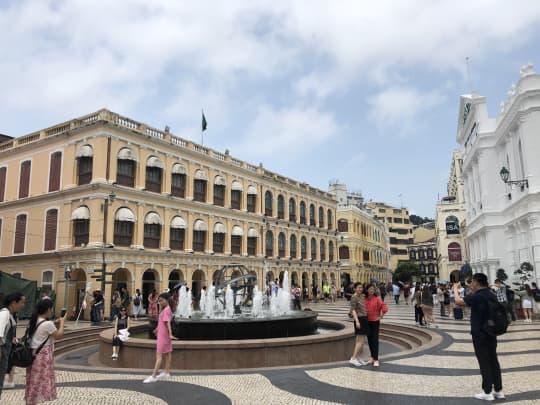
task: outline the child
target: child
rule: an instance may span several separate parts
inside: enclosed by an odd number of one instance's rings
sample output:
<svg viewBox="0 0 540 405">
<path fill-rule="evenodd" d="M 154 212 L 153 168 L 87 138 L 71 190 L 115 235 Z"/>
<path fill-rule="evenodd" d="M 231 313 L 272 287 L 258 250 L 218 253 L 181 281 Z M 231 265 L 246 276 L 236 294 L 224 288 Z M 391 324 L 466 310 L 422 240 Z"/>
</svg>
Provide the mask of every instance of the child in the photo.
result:
<svg viewBox="0 0 540 405">
<path fill-rule="evenodd" d="M 170 376 L 170 369 L 172 354 L 172 340 L 176 339 L 172 334 L 171 324 L 172 318 L 172 312 L 169 305 L 170 297 L 170 293 L 161 293 L 158 298 L 158 302 L 161 308 L 159 315 L 157 327 L 153 332 L 157 337 L 156 360 L 154 369 L 152 375 L 146 378 L 142 383 L 153 383 L 159 380 L 169 378 Z M 162 363 L 162 358 L 164 354 L 166 355 L 165 364 L 165 370 L 157 375 Z"/>
</svg>

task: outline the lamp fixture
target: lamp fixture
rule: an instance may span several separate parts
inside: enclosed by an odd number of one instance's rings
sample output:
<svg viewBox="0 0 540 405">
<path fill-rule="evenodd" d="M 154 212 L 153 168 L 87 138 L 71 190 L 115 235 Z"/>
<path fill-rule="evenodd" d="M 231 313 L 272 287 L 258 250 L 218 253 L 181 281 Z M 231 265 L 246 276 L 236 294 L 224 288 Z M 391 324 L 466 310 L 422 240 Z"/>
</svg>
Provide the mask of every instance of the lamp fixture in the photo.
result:
<svg viewBox="0 0 540 405">
<path fill-rule="evenodd" d="M 499 173 L 502 181 L 506 184 L 510 185 L 511 187 L 515 186 L 513 185 L 521 187 L 522 192 L 526 186 L 527 189 L 529 186 L 528 179 L 514 180 L 510 180 L 510 173 L 508 169 L 504 166 L 503 166 L 500 171 Z"/>
</svg>

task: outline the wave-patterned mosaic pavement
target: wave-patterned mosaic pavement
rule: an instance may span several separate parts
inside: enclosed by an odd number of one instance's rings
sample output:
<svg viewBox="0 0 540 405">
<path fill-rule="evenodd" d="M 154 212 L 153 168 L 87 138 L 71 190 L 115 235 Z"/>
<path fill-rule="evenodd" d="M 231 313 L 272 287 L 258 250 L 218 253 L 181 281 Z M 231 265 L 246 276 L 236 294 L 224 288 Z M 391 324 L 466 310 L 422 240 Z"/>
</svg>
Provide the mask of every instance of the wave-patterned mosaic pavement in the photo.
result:
<svg viewBox="0 0 540 405">
<path fill-rule="evenodd" d="M 435 346 L 401 354 L 381 358 L 381 367 L 377 369 L 370 367 L 354 368 L 346 362 L 299 367 L 224 372 L 174 372 L 171 379 L 153 384 L 142 384 L 142 379 L 148 375 L 148 371 L 105 370 L 91 367 L 70 367 L 57 364 L 58 400 L 49 404 L 214 404 L 415 404 L 479 404 L 471 395 L 480 391 L 480 377 L 469 334 L 469 322 L 445 318 L 436 320 L 439 328 L 431 330 L 441 336 L 441 342 Z M 509 332 L 499 339 L 499 357 L 503 370 L 503 383 L 507 399 L 503 402 L 514 404 L 540 404 L 540 323 L 529 324 L 517 322 L 510 327 Z M 387 301 L 391 309 L 383 321 L 389 323 L 414 325 L 414 315 L 412 305 L 396 305 Z M 1 404 L 24 404 L 24 371 L 18 370 L 15 389 L 2 392 Z M 344 300 L 334 304 L 309 304 L 324 317 L 347 319 L 348 306 Z"/>
</svg>

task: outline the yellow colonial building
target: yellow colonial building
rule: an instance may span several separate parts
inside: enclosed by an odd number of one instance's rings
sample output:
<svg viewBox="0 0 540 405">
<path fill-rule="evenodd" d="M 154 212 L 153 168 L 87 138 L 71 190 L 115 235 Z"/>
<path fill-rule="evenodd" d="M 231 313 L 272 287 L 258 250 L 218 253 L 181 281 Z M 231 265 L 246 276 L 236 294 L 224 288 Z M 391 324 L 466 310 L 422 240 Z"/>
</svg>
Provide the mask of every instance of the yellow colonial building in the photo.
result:
<svg viewBox="0 0 540 405">
<path fill-rule="evenodd" d="M 413 231 L 413 224 L 410 222 L 408 209 L 403 207 L 399 208 L 391 206 L 381 202 L 370 202 L 366 205 L 373 213 L 376 218 L 382 220 L 387 224 L 388 230 L 390 249 L 390 268 L 393 272 L 400 261 L 406 261 L 409 259 L 408 246 L 414 242 Z"/>
<path fill-rule="evenodd" d="M 384 223 L 376 219 L 369 213 L 353 205 L 345 205 L 339 204 L 337 210 L 338 244 L 340 267 L 343 282 L 358 281 L 367 283 L 374 279 L 384 283 L 391 280 L 391 274 L 389 267 L 390 253 L 388 243 L 388 237 Z"/>
<path fill-rule="evenodd" d="M 267 170 L 262 165 L 256 166 L 211 149 L 106 110 L 100 111 L 0 144 L 0 270 L 36 281 L 44 290 L 56 290 L 58 308 L 66 299 L 70 309 L 81 305 L 85 289 L 104 291 L 108 310 L 112 289 L 125 286 L 132 294 L 135 288 L 142 290 L 144 303 L 151 289 L 162 291 L 181 281 L 186 282 L 196 296 L 202 287 L 211 285 L 217 270 L 226 264 L 236 263 L 244 265 L 257 276 L 259 287 L 263 288 L 266 281 L 281 277 L 286 270 L 292 283 L 306 286 L 339 280 L 336 235 L 336 202 L 331 194 Z"/>
</svg>

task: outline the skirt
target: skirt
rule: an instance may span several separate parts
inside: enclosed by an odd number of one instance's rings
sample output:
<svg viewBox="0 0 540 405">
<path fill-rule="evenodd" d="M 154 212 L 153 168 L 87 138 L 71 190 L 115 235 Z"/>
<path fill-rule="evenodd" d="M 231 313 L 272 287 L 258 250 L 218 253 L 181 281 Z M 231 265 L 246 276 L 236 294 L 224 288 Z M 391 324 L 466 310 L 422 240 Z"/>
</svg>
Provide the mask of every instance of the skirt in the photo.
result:
<svg viewBox="0 0 540 405">
<path fill-rule="evenodd" d="M 522 300 L 521 305 L 523 309 L 532 309 L 532 300 L 526 298 L 522 298 Z"/>
<path fill-rule="evenodd" d="M 57 399 L 57 394 L 56 390 L 54 364 L 53 345 L 48 345 L 41 350 L 35 358 L 31 367 L 27 368 L 26 373 L 26 380 L 25 399 L 27 404 L 36 404 Z"/>
</svg>

